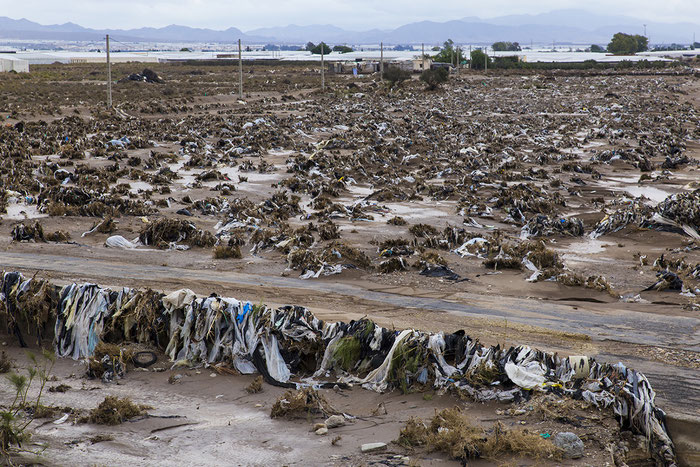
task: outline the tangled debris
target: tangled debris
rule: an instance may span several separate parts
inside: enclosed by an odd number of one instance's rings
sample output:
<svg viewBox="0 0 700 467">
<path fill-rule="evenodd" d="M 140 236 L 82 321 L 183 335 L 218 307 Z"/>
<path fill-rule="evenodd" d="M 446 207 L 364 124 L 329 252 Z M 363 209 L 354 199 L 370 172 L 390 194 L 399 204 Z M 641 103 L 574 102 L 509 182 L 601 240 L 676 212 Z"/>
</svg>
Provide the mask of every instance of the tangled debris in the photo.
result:
<svg viewBox="0 0 700 467">
<path fill-rule="evenodd" d="M 120 315 L 151 317 L 134 321 L 136 332 L 125 329 L 117 334 L 122 340 L 126 334 L 138 336 L 164 349 L 171 360 L 190 364 L 226 362 L 242 373 L 259 372 L 268 383 L 303 390 L 289 393 L 275 407 L 274 414 L 287 414 L 289 403 L 307 410 L 309 403 L 320 411 L 329 410 L 310 385 L 322 386 L 326 383 L 292 383 L 292 376 L 311 376 L 315 380 L 335 377 L 339 384 L 350 382 L 381 392 L 397 387 L 405 392 L 424 387 L 448 389 L 475 400 L 518 401 L 531 391 L 555 391 L 561 396 L 588 401 L 595 406 L 612 408 L 621 424 L 646 437 L 649 451 L 663 465 L 675 465 L 674 447 L 665 427 L 663 411 L 654 404 L 655 394 L 645 376 L 621 364 L 611 365 L 583 357 L 579 361 L 521 346 L 505 349 L 484 346 L 460 332 L 431 334 L 412 330 L 395 331 L 383 328 L 366 319 L 350 322 L 324 323 L 303 307 L 286 306 L 276 310 L 217 296 L 198 298 L 192 291 L 184 289 L 165 295 L 126 289 L 114 292 L 91 284 L 80 286 L 74 284 L 58 288 L 36 279 L 25 279 L 18 273 L 3 273 L 1 288 L 5 314 L 15 322 L 21 321 L 14 303 L 20 290 L 26 290 L 35 282 L 46 295 L 58 290 L 59 302 L 44 319 L 56 319 L 56 351 L 59 356 L 91 357 L 99 341 L 110 336 L 104 329 L 114 329 Z"/>
<path fill-rule="evenodd" d="M 700 189 L 693 190 L 695 191 L 671 195 L 658 206 L 656 214 L 651 220 L 655 222 L 664 225 L 670 225 L 679 228 L 686 234 L 696 239 L 700 240 Z"/>
<path fill-rule="evenodd" d="M 262 392 L 263 388 L 262 384 L 263 382 L 263 377 L 261 376 L 257 376 L 251 383 L 251 384 L 246 387 L 246 392 L 250 393 L 248 394 L 253 394 Z"/>
<path fill-rule="evenodd" d="M 153 83 L 162 84 L 166 82 L 156 73 L 152 70 L 147 68 L 140 73 L 133 73 L 123 80 L 119 81 L 122 82 L 132 81 L 141 82 Z"/>
<path fill-rule="evenodd" d="M 16 225 L 13 229 L 11 235 L 13 241 L 20 242 L 45 242 L 43 227 L 39 222 L 35 222 L 34 225 L 26 225 L 23 223 Z"/>
<path fill-rule="evenodd" d="M 574 217 L 568 218 L 552 219 L 546 215 L 536 215 L 530 219 L 526 225 L 521 229 L 521 238 L 550 236 L 554 234 L 574 236 L 582 236 L 584 232 L 583 222 L 579 219 Z"/>
<path fill-rule="evenodd" d="M 401 430 L 396 443 L 410 449 L 423 447 L 430 452 L 443 452 L 453 459 L 466 463 L 473 459 L 482 458 L 497 460 L 505 455 L 516 455 L 528 457 L 535 460 L 549 459 L 558 460 L 562 458 L 562 452 L 550 441 L 545 440 L 538 434 L 530 432 L 526 429 L 507 430 L 499 421 L 495 424 L 492 430 L 488 431 L 470 424 L 466 415 L 458 408 L 439 411 L 428 423 L 416 418 L 411 418 Z"/>
<path fill-rule="evenodd" d="M 153 245 L 161 249 L 165 249 L 178 244 L 178 242 L 183 242 L 192 247 L 212 247 L 216 242 L 216 238 L 208 231 L 198 229 L 194 223 L 189 221 L 183 220 L 162 218 L 155 221 L 151 222 L 142 229 L 139 235 L 139 239 L 143 245 Z"/>
<path fill-rule="evenodd" d="M 104 383 L 112 382 L 116 379 L 121 379 L 126 375 L 127 364 L 133 361 L 133 352 L 130 350 L 117 345 L 104 342 L 99 342 L 95 348 L 92 356 L 87 359 L 88 366 L 87 375 L 90 378 L 100 378 Z"/>
<path fill-rule="evenodd" d="M 133 418 L 145 415 L 151 407 L 144 405 L 139 405 L 135 404 L 128 398 L 119 398 L 115 396 L 106 396 L 104 400 L 95 408 L 90 411 L 88 415 L 79 419 L 79 423 L 92 423 L 100 425 L 118 425 Z"/>
<path fill-rule="evenodd" d="M 292 391 L 288 391 L 277 400 L 272 407 L 270 415 L 271 418 L 285 418 L 289 419 L 300 418 L 308 419 L 316 417 L 321 417 L 326 418 L 340 413 L 332 407 L 323 396 L 314 389 L 310 388 L 303 388 L 303 389 Z"/>
</svg>

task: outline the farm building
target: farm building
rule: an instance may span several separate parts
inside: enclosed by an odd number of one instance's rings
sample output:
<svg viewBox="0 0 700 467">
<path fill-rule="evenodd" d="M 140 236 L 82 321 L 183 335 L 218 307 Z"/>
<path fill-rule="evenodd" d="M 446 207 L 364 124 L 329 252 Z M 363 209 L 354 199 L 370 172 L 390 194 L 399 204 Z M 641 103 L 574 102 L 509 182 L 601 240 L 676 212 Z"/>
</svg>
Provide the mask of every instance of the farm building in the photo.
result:
<svg viewBox="0 0 700 467">
<path fill-rule="evenodd" d="M 10 72 L 8 71 L 22 72 L 24 73 L 29 72 L 29 62 L 25 60 L 14 57 L 10 54 L 2 54 L 0 57 L 0 72 Z"/>
</svg>

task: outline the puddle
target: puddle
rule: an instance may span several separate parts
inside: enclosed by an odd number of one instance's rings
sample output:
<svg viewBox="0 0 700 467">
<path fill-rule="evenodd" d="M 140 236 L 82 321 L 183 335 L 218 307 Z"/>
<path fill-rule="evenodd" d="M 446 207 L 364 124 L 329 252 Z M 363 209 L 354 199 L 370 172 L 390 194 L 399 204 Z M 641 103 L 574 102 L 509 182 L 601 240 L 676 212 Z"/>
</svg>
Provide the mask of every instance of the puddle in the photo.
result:
<svg viewBox="0 0 700 467">
<path fill-rule="evenodd" d="M 600 187 L 616 191 L 626 192 L 629 195 L 636 198 L 637 197 L 643 196 L 650 200 L 653 205 L 657 205 L 673 193 L 671 193 L 662 189 L 652 186 L 638 185 L 639 176 L 618 177 L 609 177 L 604 181 L 599 182 Z"/>
<path fill-rule="evenodd" d="M 347 189 L 354 197 L 361 197 L 363 198 L 372 194 L 375 190 L 369 187 L 362 187 L 355 185 L 349 185 L 348 184 Z"/>
<path fill-rule="evenodd" d="M 130 186 L 130 192 L 136 194 L 141 190 L 143 191 L 152 190 L 155 188 L 152 185 L 146 182 L 141 181 L 125 180 L 121 181 L 121 180 L 117 183 L 128 183 Z"/>
<path fill-rule="evenodd" d="M 14 220 L 35 219 L 48 217 L 48 214 L 40 213 L 36 205 L 29 205 L 22 203 L 9 203 L 7 207 L 7 214 L 3 214 L 2 218 L 9 220 Z"/>
<path fill-rule="evenodd" d="M 635 197 L 644 196 L 652 201 L 655 205 L 660 203 L 664 201 L 671 193 L 665 191 L 654 187 L 649 187 L 642 186 L 638 187 L 627 187 L 623 190 Z"/>
<path fill-rule="evenodd" d="M 612 246 L 615 244 L 587 237 L 582 239 L 572 242 L 561 250 L 568 253 L 586 255 L 596 254 L 605 251 L 605 247 Z"/>
<path fill-rule="evenodd" d="M 393 214 L 403 217 L 405 219 L 420 219 L 443 218 L 454 218 L 453 214 L 446 213 L 441 210 L 434 207 L 424 207 L 413 205 L 407 205 L 386 203 L 385 206 L 391 210 Z M 434 203 L 439 207 L 442 203 Z"/>
</svg>

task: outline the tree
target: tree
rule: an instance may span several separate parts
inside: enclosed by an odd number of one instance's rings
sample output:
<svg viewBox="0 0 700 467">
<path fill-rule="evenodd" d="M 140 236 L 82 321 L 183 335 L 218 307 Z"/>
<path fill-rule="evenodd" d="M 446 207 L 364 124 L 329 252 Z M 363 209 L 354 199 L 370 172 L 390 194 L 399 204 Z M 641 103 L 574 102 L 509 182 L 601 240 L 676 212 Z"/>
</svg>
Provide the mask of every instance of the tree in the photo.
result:
<svg viewBox="0 0 700 467">
<path fill-rule="evenodd" d="M 308 42 L 306 45 L 305 50 L 310 51 L 311 51 L 316 47 L 314 43 L 312 42 Z"/>
<path fill-rule="evenodd" d="M 413 49 L 414 48 L 410 45 L 403 45 L 399 44 L 399 45 L 394 46 L 394 50 L 397 51 L 412 51 Z"/>
<path fill-rule="evenodd" d="M 491 45 L 494 51 L 520 51 L 522 50 L 518 42 L 505 42 L 500 41 L 495 43 Z"/>
<path fill-rule="evenodd" d="M 388 81 L 392 89 L 396 84 L 400 85 L 403 81 L 408 80 L 411 76 L 411 72 L 403 69 L 396 66 L 388 66 L 384 71 L 383 78 Z"/>
<path fill-rule="evenodd" d="M 439 53 L 432 57 L 435 62 L 456 64 L 461 62 L 464 58 L 461 50 L 455 50 L 454 46 L 454 42 L 450 39 L 444 42 L 442 49 L 439 49 Z"/>
<path fill-rule="evenodd" d="M 639 35 L 633 35 L 617 32 L 613 37 L 607 47 L 608 51 L 617 55 L 627 55 L 648 50 L 648 40 L 646 37 Z"/>
<path fill-rule="evenodd" d="M 640 35 L 634 35 L 637 44 L 637 48 L 636 52 L 640 52 L 647 51 L 648 49 L 648 38 L 644 36 Z"/>
<path fill-rule="evenodd" d="M 346 53 L 353 52 L 353 50 L 351 47 L 343 45 L 335 45 L 332 50 L 335 52 Z"/>
<path fill-rule="evenodd" d="M 590 51 L 596 53 L 600 53 L 605 52 L 605 49 L 598 45 L 594 44 L 590 46 Z"/>
<path fill-rule="evenodd" d="M 491 59 L 482 50 L 476 49 L 471 52 L 471 69 L 484 69 L 486 64 L 491 64 Z"/>
<path fill-rule="evenodd" d="M 435 90 L 443 83 L 448 81 L 449 77 L 449 71 L 445 68 L 439 68 L 435 69 L 430 69 L 423 71 L 419 79 L 424 82 L 428 85 L 428 90 Z"/>
<path fill-rule="evenodd" d="M 332 50 L 330 47 L 323 42 L 321 42 L 316 46 L 311 49 L 311 53 L 314 54 L 320 55 L 322 50 L 324 55 L 330 54 Z"/>
</svg>

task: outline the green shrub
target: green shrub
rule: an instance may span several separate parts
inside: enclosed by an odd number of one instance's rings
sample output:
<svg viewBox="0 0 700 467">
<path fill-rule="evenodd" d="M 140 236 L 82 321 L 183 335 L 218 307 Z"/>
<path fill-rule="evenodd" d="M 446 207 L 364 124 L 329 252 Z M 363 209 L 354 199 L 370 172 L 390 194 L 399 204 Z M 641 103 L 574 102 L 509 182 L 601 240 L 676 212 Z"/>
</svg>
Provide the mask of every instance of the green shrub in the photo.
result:
<svg viewBox="0 0 700 467">
<path fill-rule="evenodd" d="M 392 88 L 393 87 L 398 84 L 399 85 L 404 81 L 408 80 L 411 76 L 411 72 L 395 66 L 388 66 L 384 71 L 383 75 L 383 79 L 387 80 Z"/>
<path fill-rule="evenodd" d="M 438 88 L 441 84 L 447 82 L 449 78 L 449 73 L 447 69 L 443 68 L 424 70 L 420 77 L 421 81 L 425 82 L 428 86 L 428 90 L 434 90 Z"/>
</svg>

